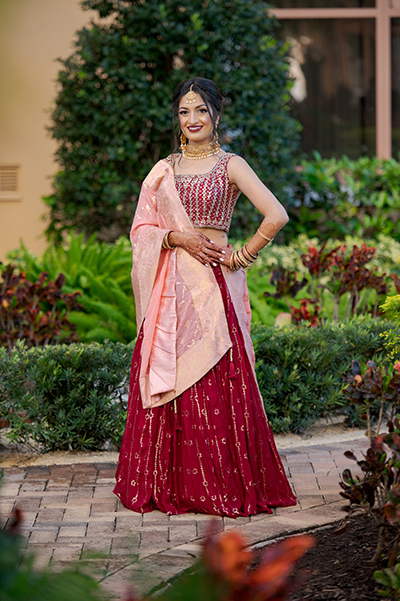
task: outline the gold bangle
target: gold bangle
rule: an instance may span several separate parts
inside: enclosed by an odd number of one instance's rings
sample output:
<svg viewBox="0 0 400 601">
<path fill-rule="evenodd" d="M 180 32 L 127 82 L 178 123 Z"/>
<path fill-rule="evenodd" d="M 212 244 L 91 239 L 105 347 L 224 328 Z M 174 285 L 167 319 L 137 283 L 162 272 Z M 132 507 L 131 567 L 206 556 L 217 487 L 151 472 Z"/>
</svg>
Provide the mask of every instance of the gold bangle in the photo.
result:
<svg viewBox="0 0 400 601">
<path fill-rule="evenodd" d="M 239 262 L 240 262 L 242 267 L 245 269 L 251 265 L 252 261 L 247 260 L 243 252 L 243 249 L 239 249 L 238 252 Z"/>
<path fill-rule="evenodd" d="M 231 256 L 230 264 L 231 270 L 236 271 L 238 271 L 241 267 L 238 256 L 238 251 L 234 251 Z"/>
<path fill-rule="evenodd" d="M 262 238 L 268 242 L 272 242 L 274 239 L 275 238 L 270 238 L 264 235 L 260 230 L 259 228 L 257 231 Z"/>
<path fill-rule="evenodd" d="M 242 251 L 245 256 L 249 261 L 253 262 L 258 258 L 259 254 L 257 252 L 255 255 L 250 252 L 248 248 L 247 243 L 242 249 Z"/>
<path fill-rule="evenodd" d="M 236 266 L 235 259 L 235 252 L 232 252 L 230 259 L 230 268 L 232 271 L 236 271 L 240 268 Z"/>
<path fill-rule="evenodd" d="M 172 246 L 169 242 L 169 234 L 173 231 L 171 230 L 164 235 L 162 243 L 162 249 L 167 250 L 171 250 L 175 248 L 175 246 Z"/>
</svg>

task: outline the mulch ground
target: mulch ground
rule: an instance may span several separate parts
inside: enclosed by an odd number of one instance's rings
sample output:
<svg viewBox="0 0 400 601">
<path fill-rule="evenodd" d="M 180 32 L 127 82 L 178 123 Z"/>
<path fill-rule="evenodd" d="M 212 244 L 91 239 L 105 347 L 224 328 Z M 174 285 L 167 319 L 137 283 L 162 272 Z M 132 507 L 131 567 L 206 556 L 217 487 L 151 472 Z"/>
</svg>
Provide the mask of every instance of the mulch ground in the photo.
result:
<svg viewBox="0 0 400 601">
<path fill-rule="evenodd" d="M 347 531 L 341 535 L 332 535 L 336 527 L 323 530 L 316 533 L 317 545 L 304 556 L 297 566 L 304 576 L 304 583 L 290 596 L 290 601 L 303 601 L 307 600 L 324 601 L 375 601 L 383 598 L 378 593 L 378 586 L 373 577 L 373 572 L 377 569 L 382 569 L 383 565 L 376 566 L 370 563 L 376 549 L 377 537 L 377 532 L 373 518 L 366 516 L 358 516 L 351 519 Z"/>
</svg>

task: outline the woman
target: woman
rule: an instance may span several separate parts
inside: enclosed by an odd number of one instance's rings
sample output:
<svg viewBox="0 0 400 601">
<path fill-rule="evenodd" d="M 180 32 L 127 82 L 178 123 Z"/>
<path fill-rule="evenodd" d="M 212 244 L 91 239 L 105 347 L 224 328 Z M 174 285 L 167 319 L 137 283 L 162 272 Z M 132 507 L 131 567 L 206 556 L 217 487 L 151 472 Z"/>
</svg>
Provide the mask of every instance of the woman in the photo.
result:
<svg viewBox="0 0 400 601">
<path fill-rule="evenodd" d="M 146 512 L 157 509 L 170 514 L 197 512 L 235 517 L 271 511 L 271 507 L 292 505 L 296 502 L 285 476 L 264 411 L 254 372 L 254 353 L 250 336 L 250 310 L 244 270 L 288 220 L 286 211 L 241 157 L 222 151 L 218 143 L 217 128 L 222 108 L 222 96 L 213 81 L 194 77 L 178 85 L 173 96 L 174 119 L 179 121 L 182 154 L 172 155 L 156 164 L 144 181 L 131 232 L 133 251 L 132 277 L 135 296 L 139 334 L 133 356 L 127 421 L 120 454 L 115 491 L 125 506 L 135 511 Z M 232 252 L 227 237 L 233 208 L 240 192 L 244 193 L 265 217 L 259 229 L 243 250 Z"/>
</svg>

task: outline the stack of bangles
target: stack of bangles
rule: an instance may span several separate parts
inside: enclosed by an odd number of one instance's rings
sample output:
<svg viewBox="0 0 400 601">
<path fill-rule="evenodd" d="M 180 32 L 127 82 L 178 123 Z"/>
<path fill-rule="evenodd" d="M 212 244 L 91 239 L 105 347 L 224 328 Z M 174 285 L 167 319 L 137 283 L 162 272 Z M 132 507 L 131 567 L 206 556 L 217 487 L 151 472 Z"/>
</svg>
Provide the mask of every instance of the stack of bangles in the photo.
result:
<svg viewBox="0 0 400 601">
<path fill-rule="evenodd" d="M 246 245 L 238 250 L 233 252 L 230 259 L 230 267 L 232 271 L 237 271 L 241 268 L 245 269 L 251 265 L 258 257 L 260 253 L 253 254 L 250 252 Z M 268 238 L 258 230 L 257 230 L 261 237 L 268 242 L 272 242 L 274 238 Z"/>
<path fill-rule="evenodd" d="M 246 244 L 245 246 L 238 250 L 233 252 L 230 259 L 230 269 L 237 272 L 241 268 L 245 269 L 251 265 L 258 257 L 258 253 L 254 256 L 248 249 Z"/>
</svg>

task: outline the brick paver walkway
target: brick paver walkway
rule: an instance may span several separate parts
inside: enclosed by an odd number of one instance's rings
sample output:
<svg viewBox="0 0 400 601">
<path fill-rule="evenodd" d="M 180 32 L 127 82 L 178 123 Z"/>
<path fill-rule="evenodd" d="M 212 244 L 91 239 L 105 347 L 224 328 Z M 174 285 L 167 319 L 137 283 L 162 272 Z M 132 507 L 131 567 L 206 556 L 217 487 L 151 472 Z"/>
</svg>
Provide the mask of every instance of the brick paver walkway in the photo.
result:
<svg viewBox="0 0 400 601">
<path fill-rule="evenodd" d="M 37 565 L 43 566 L 51 562 L 56 568 L 73 560 L 84 561 L 116 599 L 123 599 L 128 583 L 132 581 L 139 592 L 144 593 L 191 565 L 194 557 L 200 553 L 200 541 L 207 529 L 210 516 L 195 514 L 169 516 L 157 511 L 142 515 L 126 510 L 112 492 L 116 465 L 112 463 L 96 463 L 71 465 L 33 466 L 22 468 L 6 468 L 1 488 L 0 511 L 3 521 L 8 519 L 14 506 L 21 508 L 24 514 L 23 533 L 26 537 L 27 549 L 35 552 Z M 339 510 L 343 504 L 339 495 L 339 475 L 344 468 L 355 465 L 343 456 L 345 450 L 352 449 L 359 453 L 367 447 L 367 439 L 349 442 L 307 447 L 300 452 L 293 450 L 280 451 L 289 480 L 298 498 L 297 507 L 278 509 L 271 515 L 261 514 L 247 518 L 241 517 L 236 519 L 215 517 L 219 531 L 237 527 L 251 545 L 260 544 L 281 535 L 314 528 L 343 518 L 345 514 Z M 89 552 L 101 552 L 103 556 L 92 558 Z"/>
</svg>

